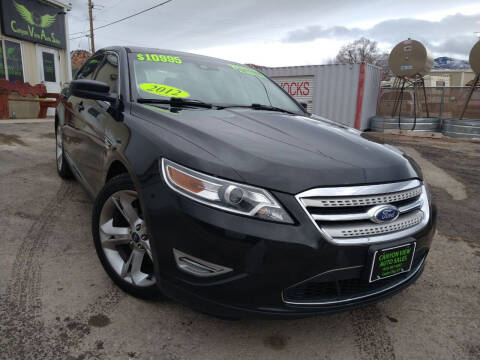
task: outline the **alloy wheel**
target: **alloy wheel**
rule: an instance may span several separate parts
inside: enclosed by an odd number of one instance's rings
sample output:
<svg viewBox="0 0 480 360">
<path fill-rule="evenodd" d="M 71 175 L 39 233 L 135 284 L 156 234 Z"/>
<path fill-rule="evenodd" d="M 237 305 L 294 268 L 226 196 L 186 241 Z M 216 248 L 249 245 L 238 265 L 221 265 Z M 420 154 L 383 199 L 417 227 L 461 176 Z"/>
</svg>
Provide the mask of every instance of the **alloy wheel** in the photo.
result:
<svg viewBox="0 0 480 360">
<path fill-rule="evenodd" d="M 145 287 L 153 285 L 156 282 L 153 274 L 153 263 L 148 232 L 142 214 L 138 198 L 137 192 L 132 190 L 122 190 L 112 194 L 104 204 L 101 212 L 99 230 L 101 246 L 108 262 L 120 278 L 134 286 Z"/>
</svg>

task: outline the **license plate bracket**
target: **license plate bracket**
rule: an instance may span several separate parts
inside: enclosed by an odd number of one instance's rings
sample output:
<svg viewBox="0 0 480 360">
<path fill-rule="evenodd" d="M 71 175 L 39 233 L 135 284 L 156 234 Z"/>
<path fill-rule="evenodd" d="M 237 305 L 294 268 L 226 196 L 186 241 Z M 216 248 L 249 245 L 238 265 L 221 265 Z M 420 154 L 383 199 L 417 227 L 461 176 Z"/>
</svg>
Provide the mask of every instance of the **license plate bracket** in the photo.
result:
<svg viewBox="0 0 480 360">
<path fill-rule="evenodd" d="M 372 282 L 398 275 L 402 273 L 410 271 L 412 266 L 416 246 L 416 242 L 410 242 L 406 244 L 385 248 L 377 249 L 373 254 L 369 279 L 369 282 Z"/>
</svg>

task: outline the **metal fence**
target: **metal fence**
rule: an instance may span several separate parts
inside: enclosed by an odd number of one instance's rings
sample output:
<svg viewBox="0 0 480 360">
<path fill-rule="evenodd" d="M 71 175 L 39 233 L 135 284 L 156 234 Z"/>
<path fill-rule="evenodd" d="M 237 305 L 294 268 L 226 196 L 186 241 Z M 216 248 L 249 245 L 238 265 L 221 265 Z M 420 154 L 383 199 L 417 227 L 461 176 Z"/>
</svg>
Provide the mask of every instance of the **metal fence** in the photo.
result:
<svg viewBox="0 0 480 360">
<path fill-rule="evenodd" d="M 439 117 L 440 119 L 451 118 L 458 118 L 461 113 L 470 89 L 470 87 L 425 87 L 429 117 Z M 399 95 L 401 89 L 395 88 L 381 88 L 377 105 L 377 116 L 391 116 L 395 102 Z M 465 119 L 480 119 L 480 87 L 477 87 L 474 92 L 464 115 Z M 401 116 L 409 117 L 414 115 L 413 88 L 405 88 L 403 96 L 403 100 L 401 108 Z M 427 117 L 424 93 L 422 89 L 417 89 L 417 117 Z M 395 116 L 399 115 L 398 107 Z"/>
</svg>

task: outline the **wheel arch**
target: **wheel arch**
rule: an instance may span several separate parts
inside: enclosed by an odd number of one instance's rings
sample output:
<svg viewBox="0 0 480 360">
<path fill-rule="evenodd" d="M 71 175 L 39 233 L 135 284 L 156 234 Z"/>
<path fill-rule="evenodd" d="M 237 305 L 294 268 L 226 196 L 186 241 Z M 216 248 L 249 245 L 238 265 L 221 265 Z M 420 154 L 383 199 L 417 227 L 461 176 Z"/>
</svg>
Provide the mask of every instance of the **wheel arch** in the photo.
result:
<svg viewBox="0 0 480 360">
<path fill-rule="evenodd" d="M 140 200 L 143 206 L 143 195 L 141 189 L 141 185 L 139 180 L 134 170 L 130 165 L 127 159 L 118 151 L 114 151 L 109 154 L 107 164 L 104 169 L 103 184 L 104 185 L 111 179 L 116 176 L 123 174 L 127 174 L 132 181 L 139 195 Z"/>
<path fill-rule="evenodd" d="M 110 164 L 107 171 L 105 176 L 104 183 L 106 183 L 111 179 L 114 177 L 124 173 L 128 174 L 131 177 L 129 172 L 127 168 L 121 160 L 115 159 Z"/>
</svg>

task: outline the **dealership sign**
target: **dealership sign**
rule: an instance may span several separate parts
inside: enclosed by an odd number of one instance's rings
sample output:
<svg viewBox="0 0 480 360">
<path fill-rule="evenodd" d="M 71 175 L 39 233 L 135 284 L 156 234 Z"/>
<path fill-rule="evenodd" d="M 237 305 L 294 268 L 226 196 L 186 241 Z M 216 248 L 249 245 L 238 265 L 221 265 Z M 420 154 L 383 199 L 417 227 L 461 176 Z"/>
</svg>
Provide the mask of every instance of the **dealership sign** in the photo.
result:
<svg viewBox="0 0 480 360">
<path fill-rule="evenodd" d="M 307 81 L 297 80 L 299 81 L 294 81 L 288 82 L 286 81 L 280 82 L 280 86 L 292 96 L 309 96 L 310 94 L 310 83 L 311 82 Z"/>
<path fill-rule="evenodd" d="M 296 99 L 296 100 L 307 104 L 307 108 L 309 112 L 313 111 L 312 107 L 313 103 L 313 95 L 315 91 L 315 81 L 314 76 L 310 76 L 291 76 L 279 77 L 271 76 L 272 81 L 273 80 L 283 89 L 290 95 Z"/>
<path fill-rule="evenodd" d="M 63 9 L 47 5 L 39 1 L 31 0 L 1 0 L 1 10 L 2 30 L 5 35 L 58 48 L 66 48 L 65 23 L 64 15 L 59 13 Z"/>
</svg>

